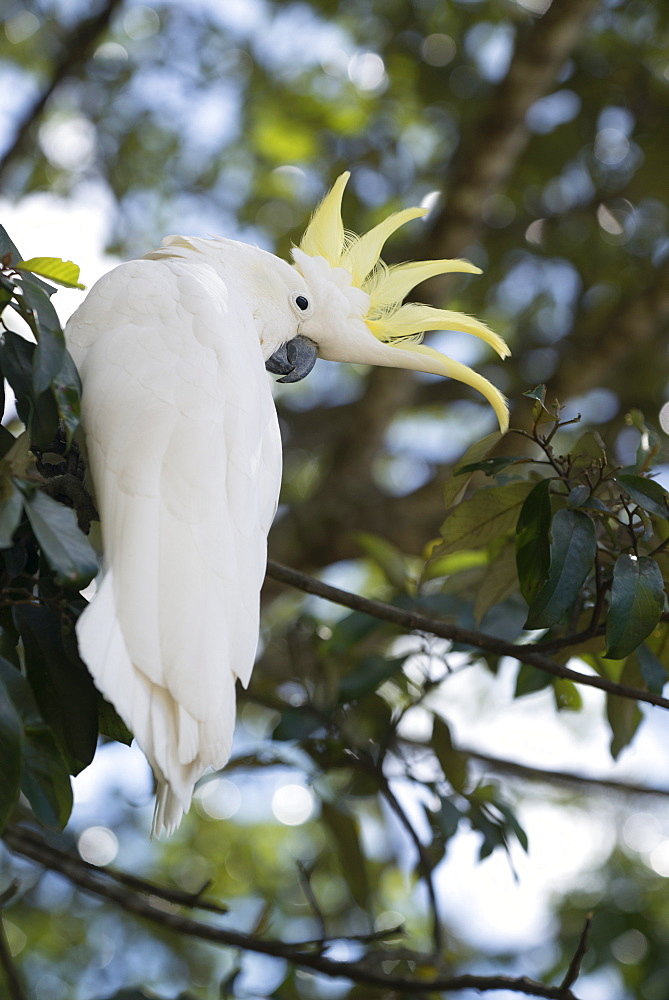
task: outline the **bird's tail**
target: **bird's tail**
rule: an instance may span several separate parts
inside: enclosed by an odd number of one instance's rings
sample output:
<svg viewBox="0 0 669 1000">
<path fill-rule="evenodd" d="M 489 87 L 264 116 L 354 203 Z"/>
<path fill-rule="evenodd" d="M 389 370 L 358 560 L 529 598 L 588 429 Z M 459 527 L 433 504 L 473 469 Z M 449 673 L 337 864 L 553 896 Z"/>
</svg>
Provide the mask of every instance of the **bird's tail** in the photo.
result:
<svg viewBox="0 0 669 1000">
<path fill-rule="evenodd" d="M 151 835 L 171 834 L 178 826 L 184 814 L 189 809 L 195 784 L 205 767 L 197 755 L 197 722 L 190 717 L 186 719 L 166 689 L 152 682 L 130 659 L 116 611 L 111 570 L 98 583 L 98 589 L 94 598 L 79 618 L 76 628 L 80 653 L 89 670 L 98 689 L 113 705 L 134 736 L 149 762 L 157 779 L 157 798 Z M 195 728 L 195 753 L 187 754 L 187 762 L 178 751 L 184 746 L 183 730 Z"/>
</svg>

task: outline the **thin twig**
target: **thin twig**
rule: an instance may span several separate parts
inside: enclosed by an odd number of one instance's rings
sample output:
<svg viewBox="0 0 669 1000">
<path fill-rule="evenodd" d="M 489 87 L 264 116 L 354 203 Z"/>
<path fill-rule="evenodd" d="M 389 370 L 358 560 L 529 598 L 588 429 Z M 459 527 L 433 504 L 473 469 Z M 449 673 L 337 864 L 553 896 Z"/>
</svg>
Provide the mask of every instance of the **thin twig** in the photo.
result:
<svg viewBox="0 0 669 1000">
<path fill-rule="evenodd" d="M 267 567 L 267 576 L 308 593 L 410 630 L 422 631 L 497 655 L 510 657 L 554 676 L 570 680 L 576 683 L 595 688 L 617 696 L 669 709 L 669 699 L 655 693 L 614 682 L 604 677 L 582 673 L 569 668 L 536 651 L 533 646 L 510 642 L 499 637 L 475 631 L 413 611 L 409 611 L 333 587 L 311 576 L 270 560 Z"/>
<path fill-rule="evenodd" d="M 382 773 L 378 773 L 380 784 L 380 791 L 406 830 L 415 846 L 418 854 L 418 868 L 426 886 L 432 912 L 432 935 L 435 958 L 441 957 L 443 949 L 443 936 L 440 916 L 433 876 L 433 865 L 423 844 L 403 808 L 394 794 L 386 777 Z"/>
<path fill-rule="evenodd" d="M 206 883 L 197 893 L 187 893 L 178 889 L 159 886 L 150 881 L 129 873 L 106 867 L 104 871 L 105 876 L 134 891 L 159 898 L 170 904 L 206 911 L 220 915 L 228 914 L 229 907 L 201 898 L 211 883 Z M 22 826 L 20 835 L 27 841 L 32 841 L 43 853 L 52 852 L 55 858 L 61 858 L 64 852 L 60 849 L 49 843 L 38 834 L 32 830 Z M 74 855 L 69 855 L 92 873 L 100 873 L 100 868 Z"/>
<path fill-rule="evenodd" d="M 527 780 L 549 784 L 558 783 L 577 785 L 597 791 L 619 793 L 632 796 L 669 796 L 669 789 L 656 788 L 610 779 L 593 777 L 564 771 L 536 768 L 513 761 L 485 754 L 469 748 L 458 745 L 457 751 L 498 771 Z"/>
<path fill-rule="evenodd" d="M 43 850 L 34 837 L 25 838 L 23 828 L 11 826 L 4 829 L 3 838 L 10 849 L 51 870 L 58 871 L 74 884 L 100 898 L 108 899 L 124 910 L 181 935 L 207 941 L 215 945 L 231 947 L 284 959 L 295 965 L 311 969 L 329 977 L 342 977 L 353 981 L 403 993 L 422 994 L 470 989 L 482 991 L 503 990 L 553 1000 L 578 1000 L 571 991 L 555 986 L 548 986 L 525 977 L 464 975 L 450 977 L 420 978 L 421 966 L 431 963 L 432 957 L 412 952 L 412 957 L 418 968 L 417 976 L 393 976 L 369 967 L 363 962 L 336 961 L 312 950 L 303 950 L 304 945 L 281 942 L 204 923 L 155 905 L 149 896 L 141 895 L 107 877 L 103 869 L 92 872 L 78 857 L 55 849 Z"/>
<path fill-rule="evenodd" d="M 318 924 L 320 933 L 320 937 L 314 942 L 322 948 L 326 942 L 327 936 L 327 931 L 325 918 L 314 892 L 311 883 L 311 879 L 312 869 L 307 868 L 302 862 L 298 862 L 298 868 L 300 875 L 300 880 L 304 894 L 312 910 Z"/>
<path fill-rule="evenodd" d="M 565 998 L 569 995 L 570 988 L 575 982 L 580 972 L 581 965 L 588 948 L 588 938 L 591 926 L 593 916 L 591 912 L 587 917 L 583 929 L 581 933 L 576 951 L 571 961 L 560 988 L 565 992 Z"/>
</svg>

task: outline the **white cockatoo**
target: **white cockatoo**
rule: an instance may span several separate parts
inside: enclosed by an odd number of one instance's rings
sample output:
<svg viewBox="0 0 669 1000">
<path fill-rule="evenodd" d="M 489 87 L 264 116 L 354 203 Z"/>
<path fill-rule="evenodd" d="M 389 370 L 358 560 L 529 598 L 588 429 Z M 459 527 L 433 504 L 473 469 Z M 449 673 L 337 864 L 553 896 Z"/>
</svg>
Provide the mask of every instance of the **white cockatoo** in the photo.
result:
<svg viewBox="0 0 669 1000">
<path fill-rule="evenodd" d="M 226 239 L 166 237 L 161 248 L 119 266 L 98 281 L 66 327 L 67 344 L 83 379 L 82 420 L 90 473 L 101 521 L 104 556 L 96 594 L 77 623 L 78 648 L 100 691 L 114 705 L 148 759 L 158 784 L 153 832 L 172 833 L 189 807 L 196 781 L 208 767 L 221 768 L 229 758 L 235 718 L 235 683 L 249 681 L 258 642 L 260 590 L 266 567 L 266 539 L 277 506 L 282 466 L 278 421 L 265 368 L 294 382 L 307 375 L 318 358 L 414 369 L 455 378 L 479 390 L 493 406 L 502 430 L 507 426 L 507 407 L 499 390 L 470 368 L 418 343 L 422 331 L 457 329 L 481 337 L 503 357 L 509 353 L 503 340 L 477 320 L 459 313 L 401 301 L 415 285 L 436 274 L 480 271 L 465 260 L 420 261 L 387 268 L 379 258 L 385 241 L 401 225 L 426 213 L 418 207 L 397 212 L 359 238 L 343 230 L 340 204 L 349 173 L 342 174 L 315 212 L 291 264 L 259 248 Z"/>
</svg>

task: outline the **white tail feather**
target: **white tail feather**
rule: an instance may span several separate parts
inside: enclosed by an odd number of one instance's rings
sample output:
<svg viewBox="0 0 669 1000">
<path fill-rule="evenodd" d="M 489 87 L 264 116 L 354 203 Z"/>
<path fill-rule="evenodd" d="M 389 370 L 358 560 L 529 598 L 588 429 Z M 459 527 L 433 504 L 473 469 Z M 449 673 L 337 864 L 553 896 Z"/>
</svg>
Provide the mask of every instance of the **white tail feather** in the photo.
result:
<svg viewBox="0 0 669 1000">
<path fill-rule="evenodd" d="M 155 774 L 158 787 L 152 834 L 159 835 L 173 832 L 190 805 L 195 784 L 208 765 L 222 767 L 229 757 L 234 726 L 235 703 L 234 680 L 230 676 L 230 690 L 225 711 L 213 719 L 197 720 L 172 698 L 165 688 L 153 683 L 132 663 L 127 651 L 115 607 L 112 574 L 110 570 L 101 579 L 94 599 L 76 622 L 80 652 L 102 694 L 113 703 L 126 725 L 134 733 Z"/>
</svg>

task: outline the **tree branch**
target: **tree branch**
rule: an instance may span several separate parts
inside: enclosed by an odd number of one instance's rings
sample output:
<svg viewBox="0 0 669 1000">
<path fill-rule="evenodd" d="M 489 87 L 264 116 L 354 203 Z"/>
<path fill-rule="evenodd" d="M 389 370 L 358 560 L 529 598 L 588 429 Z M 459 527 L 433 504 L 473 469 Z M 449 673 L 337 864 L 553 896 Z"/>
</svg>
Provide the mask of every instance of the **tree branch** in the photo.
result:
<svg viewBox="0 0 669 1000">
<path fill-rule="evenodd" d="M 600 0 L 553 0 L 546 13 L 533 21 L 526 31 L 519 30 L 517 45 L 506 75 L 495 90 L 484 112 L 471 133 L 463 139 L 456 155 L 449 186 L 448 200 L 433 226 L 428 255 L 438 257 L 456 257 L 469 245 L 477 239 L 483 224 L 483 205 L 487 198 L 504 188 L 530 139 L 526 118 L 529 108 L 549 91 L 564 64 L 578 43 L 585 27 Z M 429 288 L 437 289 L 440 285 L 439 279 L 434 279 Z"/>
<path fill-rule="evenodd" d="M 343 977 L 352 981 L 402 993 L 419 994 L 470 989 L 482 991 L 501 990 L 554 1000 L 578 1000 L 571 991 L 560 986 L 548 986 L 525 977 L 463 975 L 428 979 L 386 975 L 383 971 L 376 971 L 363 962 L 336 961 L 306 948 L 306 943 L 291 944 L 214 926 L 154 905 L 151 899 L 138 894 L 110 879 L 104 868 L 92 871 L 76 856 L 38 841 L 34 834 L 26 838 L 23 828 L 8 825 L 2 836 L 10 850 L 63 875 L 80 888 L 98 897 L 109 900 L 124 910 L 173 932 L 221 946 L 227 946 L 279 958 L 329 977 Z M 432 962 L 432 957 L 413 952 L 412 958 L 419 966 L 426 960 Z M 384 952 L 384 960 L 392 953 Z"/>
<path fill-rule="evenodd" d="M 410 630 L 422 631 L 501 656 L 508 656 L 554 676 L 599 689 L 607 693 L 669 709 L 669 699 L 648 691 L 617 683 L 596 675 L 589 675 L 571 669 L 534 650 L 532 646 L 515 643 L 484 633 L 468 629 L 412 611 L 408 611 L 333 587 L 320 581 L 313 577 L 270 560 L 267 567 L 268 576 L 308 593 Z"/>
<path fill-rule="evenodd" d="M 655 788 L 612 779 L 592 777 L 570 772 L 532 767 L 518 762 L 491 756 L 458 744 L 457 751 L 488 766 L 493 770 L 526 780 L 549 784 L 560 783 L 575 785 L 595 791 L 618 793 L 633 796 L 669 796 L 669 789 Z"/>
<path fill-rule="evenodd" d="M 579 941 L 577 948 L 560 988 L 564 991 L 566 996 L 570 988 L 575 982 L 579 975 L 582 961 L 587 951 L 589 934 L 592 921 L 592 914 L 588 914 Z"/>
<path fill-rule="evenodd" d="M 441 922 L 433 876 L 433 867 L 424 846 L 401 804 L 393 792 L 387 779 L 379 767 L 376 772 L 381 786 L 381 793 L 384 797 L 413 842 L 418 855 L 418 867 L 426 886 L 432 912 L 432 935 L 435 958 L 440 959 L 442 954 L 443 946 L 443 938 Z"/>
<path fill-rule="evenodd" d="M 5 180 L 8 169 L 22 152 L 30 132 L 41 116 L 49 99 L 60 84 L 67 78 L 78 73 L 88 59 L 92 49 L 101 35 L 108 27 L 116 8 L 120 6 L 123 0 L 106 0 L 105 4 L 97 14 L 80 22 L 72 31 L 63 44 L 61 54 L 53 68 L 50 80 L 36 100 L 27 110 L 18 125 L 13 141 L 0 159 L 0 182 Z"/>
<path fill-rule="evenodd" d="M 525 122 L 528 107 L 548 92 L 579 39 L 599 0 L 554 0 L 547 12 L 519 29 L 518 42 L 505 78 L 494 89 L 489 103 L 471 132 L 463 137 L 453 163 L 449 163 L 442 187 L 448 192 L 447 202 L 434 224 L 430 236 L 413 251 L 416 258 L 458 257 L 480 234 L 485 199 L 504 188 L 531 136 Z M 354 531 L 373 530 L 378 520 L 378 504 L 382 504 L 396 512 L 407 509 L 406 500 L 383 497 L 372 479 L 372 459 L 377 454 L 389 424 L 401 407 L 411 405 L 421 385 L 408 371 L 383 369 L 372 372 L 363 397 L 350 407 L 349 420 L 328 433 L 333 448 L 326 458 L 326 471 L 317 493 L 306 502 L 293 504 L 282 520 L 282 534 L 270 540 L 275 556 L 294 565 L 323 565 L 351 556 L 351 538 Z M 422 300 L 442 305 L 448 277 L 425 283 L 419 296 Z M 433 482 L 410 501 L 425 500 L 426 513 L 432 524 L 440 511 L 433 512 L 440 492 Z M 452 391 L 444 386 L 442 401 L 449 399 Z M 395 518 L 385 523 L 405 523 Z M 411 531 L 415 521 L 412 506 Z"/>
</svg>

